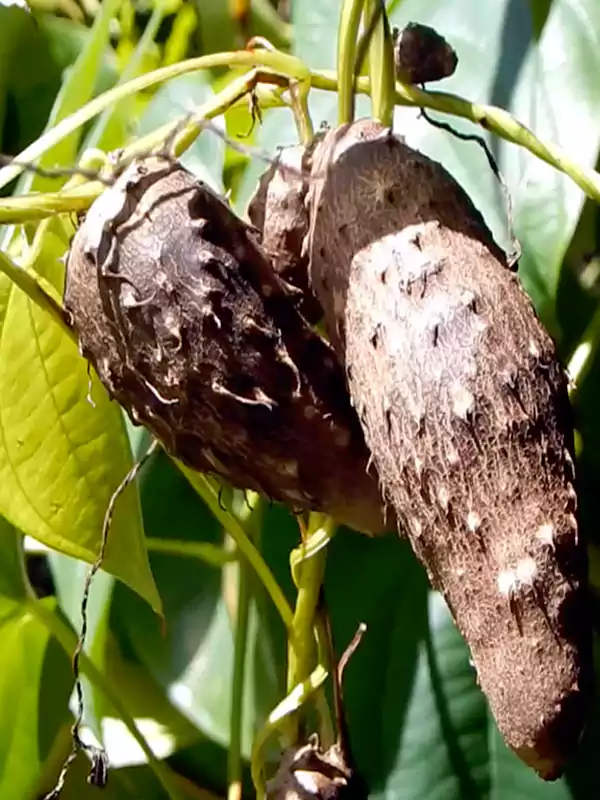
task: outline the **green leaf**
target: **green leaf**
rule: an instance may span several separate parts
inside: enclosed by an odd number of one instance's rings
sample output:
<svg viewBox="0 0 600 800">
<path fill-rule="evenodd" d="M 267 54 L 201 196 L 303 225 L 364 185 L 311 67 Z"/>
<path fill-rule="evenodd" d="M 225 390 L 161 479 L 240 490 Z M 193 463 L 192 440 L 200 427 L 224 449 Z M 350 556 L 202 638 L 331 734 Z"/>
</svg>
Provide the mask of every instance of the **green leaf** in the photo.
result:
<svg viewBox="0 0 600 800">
<path fill-rule="evenodd" d="M 120 408 L 110 401 L 104 389 L 95 377 L 88 378 L 87 366 L 71 339 L 4 276 L 0 276 L 0 482 L 0 513 L 22 532 L 61 552 L 89 562 L 94 561 L 99 551 L 103 521 L 110 497 L 132 466 L 129 444 Z M 148 564 L 136 485 L 128 487 L 117 502 L 103 568 L 129 585 L 160 612 L 161 604 Z M 64 255 L 66 244 L 50 223 L 37 241 L 42 243 L 34 263 L 36 271 L 56 286 L 60 286 L 64 271 L 59 259 Z M 88 401 L 88 390 L 94 404 Z"/>
<path fill-rule="evenodd" d="M 22 544 L 20 536 L 4 518 L 0 517 L 0 617 L 12 610 L 15 603 L 22 603 L 27 599 L 29 588 L 23 565 Z"/>
<path fill-rule="evenodd" d="M 107 109 L 98 117 L 84 143 L 83 150 L 91 148 L 98 148 L 107 151 L 115 150 L 125 144 L 132 127 L 132 121 L 135 117 L 140 101 L 136 96 L 129 96 L 112 107 Z M 157 51 L 155 40 L 164 16 L 164 4 L 160 1 L 156 6 L 144 31 L 135 48 L 128 59 L 119 81 L 121 85 L 148 71 L 154 67 L 156 59 L 151 58 L 152 53 Z"/>
<path fill-rule="evenodd" d="M 346 530 L 337 535 L 330 547 L 326 580 L 326 598 L 332 617 L 335 642 L 339 653 L 346 647 L 360 622 L 367 622 L 367 630 L 345 673 L 344 692 L 352 746 L 373 798 L 393 797 L 405 800 L 471 800 L 492 797 L 496 800 L 563 800 L 593 795 L 594 753 L 599 743 L 597 724 L 566 777 L 554 783 L 544 783 L 507 748 L 497 730 L 469 659 L 469 652 L 440 595 L 428 589 L 426 577 L 406 542 L 391 537 L 372 541 Z"/>
<path fill-rule="evenodd" d="M 52 57 L 62 70 L 69 68 L 86 48 L 93 33 L 91 29 L 70 19 L 46 14 L 38 16 L 38 24 L 40 29 L 45 35 Z M 112 49 L 105 49 L 98 71 L 96 89 L 98 93 L 108 90 L 116 83 L 118 76 L 118 68 L 116 56 Z M 43 120 L 46 123 L 50 107 Z"/>
<path fill-rule="evenodd" d="M 522 59 L 532 37 L 529 10 L 525 4 L 514 4 L 507 0 L 498 0 L 493 3 L 482 3 L 477 0 L 458 0 L 450 5 L 431 0 L 406 0 L 397 6 L 390 18 L 392 24 L 401 28 L 415 19 L 436 29 L 456 49 L 459 64 L 454 75 L 439 83 L 439 90 L 457 94 L 481 103 L 507 102 Z M 490 169 L 482 148 L 472 141 L 466 142 L 436 128 L 421 116 L 419 109 L 398 107 L 395 112 L 394 129 L 406 138 L 408 144 L 443 164 L 466 191 L 482 214 L 499 244 L 506 248 L 510 247 L 505 202 L 500 185 Z M 431 117 L 449 124 L 457 131 L 482 136 L 494 152 L 495 145 L 483 129 L 468 122 L 431 113 Z M 438 89 L 438 84 L 432 84 L 430 89 Z"/>
<path fill-rule="evenodd" d="M 2 711 L 2 724 L 0 728 L 0 796 L 7 798 L 26 798 L 31 796 L 41 776 L 45 761 L 52 749 L 56 735 L 68 718 L 66 706 L 70 688 L 70 667 L 67 659 L 49 639 L 48 633 L 41 623 L 28 612 L 27 601 L 32 592 L 23 569 L 20 536 L 4 520 L 0 520 L 0 636 L 2 643 L 0 650 L 0 707 Z"/>
<path fill-rule="evenodd" d="M 600 5 L 594 0 L 554 0 L 540 37 L 528 53 L 510 104 L 511 112 L 540 137 L 561 145 L 579 163 L 592 167 L 596 164 L 600 143 L 600 85 L 596 79 L 600 66 Z M 501 151 L 503 166 L 514 203 L 516 232 L 522 242 L 524 254 L 521 264 L 522 279 L 547 324 L 557 335 L 554 305 L 564 257 L 577 225 L 585 199 L 583 192 L 568 178 L 528 153 L 503 142 Z"/>
<path fill-rule="evenodd" d="M 122 0 L 106 0 L 101 5 L 95 19 L 90 38 L 74 64 L 66 72 L 61 89 L 56 99 L 46 126 L 46 130 L 55 126 L 58 122 L 84 105 L 92 97 L 106 48 L 109 44 L 110 24 Z M 63 139 L 50 149 L 40 158 L 39 165 L 43 167 L 64 166 L 73 166 L 76 162 L 81 132 L 77 131 Z M 64 179 L 53 179 L 30 174 L 23 176 L 19 183 L 19 191 L 22 193 L 28 190 L 51 191 L 56 189 Z"/>
<path fill-rule="evenodd" d="M 54 57 L 43 31 L 38 28 L 32 15 L 21 7 L 0 5 L 0 151 L 12 153 L 17 152 L 39 134 L 44 126 L 60 83 L 60 66 Z"/>
</svg>

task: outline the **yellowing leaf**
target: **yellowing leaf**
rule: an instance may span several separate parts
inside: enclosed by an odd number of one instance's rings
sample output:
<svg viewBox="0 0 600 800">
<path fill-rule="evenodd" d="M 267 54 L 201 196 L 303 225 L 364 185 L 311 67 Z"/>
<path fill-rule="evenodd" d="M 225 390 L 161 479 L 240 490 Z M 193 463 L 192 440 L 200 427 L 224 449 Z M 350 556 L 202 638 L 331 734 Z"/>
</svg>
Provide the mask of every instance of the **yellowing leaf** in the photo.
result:
<svg viewBox="0 0 600 800">
<path fill-rule="evenodd" d="M 103 520 L 111 495 L 132 466 L 131 452 L 121 412 L 95 377 L 88 377 L 87 365 L 66 333 L 3 275 L 0 279 L 0 513 L 22 532 L 63 553 L 91 562 L 99 552 Z M 103 568 L 129 585 L 160 613 L 161 604 L 150 569 L 145 545 L 137 487 L 129 485 L 116 504 Z M 59 259 L 64 253 L 66 244 L 55 222 L 38 231 L 40 245 L 35 264 L 36 271 L 59 288 L 64 270 Z"/>
</svg>

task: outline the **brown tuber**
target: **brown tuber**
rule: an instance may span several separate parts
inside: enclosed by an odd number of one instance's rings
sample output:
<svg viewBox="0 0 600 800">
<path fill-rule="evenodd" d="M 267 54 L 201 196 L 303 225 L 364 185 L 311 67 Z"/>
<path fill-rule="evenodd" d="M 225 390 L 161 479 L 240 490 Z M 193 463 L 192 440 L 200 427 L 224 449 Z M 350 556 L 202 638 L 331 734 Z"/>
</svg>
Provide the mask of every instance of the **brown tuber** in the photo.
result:
<svg viewBox="0 0 600 800">
<path fill-rule="evenodd" d="M 309 249 L 312 284 L 324 310 L 329 335 L 346 367 L 350 391 L 387 498 L 435 587 L 442 592 L 470 648 L 480 684 L 507 744 L 545 779 L 557 779 L 580 740 L 589 699 L 591 672 L 591 630 L 587 615 L 586 550 L 578 535 L 571 414 L 565 375 L 557 359 L 554 346 L 481 217 L 457 182 L 438 164 L 406 146 L 380 124 L 365 120 L 328 132 L 314 154 L 308 200 L 311 218 Z"/>
<path fill-rule="evenodd" d="M 257 189 L 248 206 L 248 216 L 261 234 L 261 244 L 278 275 L 298 292 L 298 308 L 309 322 L 316 323 L 322 318 L 322 310 L 310 287 L 308 273 L 308 255 L 301 249 L 308 233 L 309 222 L 304 200 L 309 186 L 303 176 L 304 171 L 310 171 L 311 148 L 298 145 L 283 150 L 277 162 L 273 163 L 261 177 Z"/>
<path fill-rule="evenodd" d="M 348 399 L 343 370 L 330 346 L 309 328 L 248 228 L 220 197 L 171 160 L 150 158 L 133 163 L 93 205 L 74 238 L 68 259 L 65 304 L 85 356 L 91 361 L 109 392 L 125 408 L 136 423 L 143 423 L 161 440 L 168 452 L 196 470 L 216 473 L 237 486 L 256 490 L 296 508 L 318 509 L 363 532 L 376 533 L 386 529 L 377 479 L 367 474 L 368 456 L 360 426 Z"/>
</svg>

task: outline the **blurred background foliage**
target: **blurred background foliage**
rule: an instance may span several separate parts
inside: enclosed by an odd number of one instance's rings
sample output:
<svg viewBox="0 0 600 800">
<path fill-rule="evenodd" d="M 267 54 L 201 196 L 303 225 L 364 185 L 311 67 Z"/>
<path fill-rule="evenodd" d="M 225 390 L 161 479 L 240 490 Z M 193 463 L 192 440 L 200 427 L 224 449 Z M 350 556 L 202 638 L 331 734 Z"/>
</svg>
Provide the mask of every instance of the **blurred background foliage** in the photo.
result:
<svg viewBox="0 0 600 800">
<path fill-rule="evenodd" d="M 103 679 L 85 681 L 86 727 L 105 742 L 112 767 L 105 800 L 160 800 L 168 796 L 109 698 L 117 698 L 158 758 L 167 762 L 179 798 L 226 796 L 237 570 L 222 524 L 163 453 L 153 456 L 140 475 L 139 498 L 131 498 L 112 534 L 123 542 L 120 559 L 132 562 L 119 580 L 100 572 L 93 588 L 87 653 Z M 376 542 L 344 530 L 331 544 L 325 583 L 336 643 L 342 648 L 363 620 L 369 629 L 347 673 L 346 704 L 356 758 L 374 797 L 413 800 L 557 800 L 595 797 L 599 778 L 595 762 L 600 746 L 600 716 L 595 708 L 579 754 L 563 780 L 544 784 L 504 746 L 476 683 L 467 650 L 440 597 L 429 590 L 424 574 L 406 543 L 393 536 Z M 112 477 L 120 475 L 132 456 L 108 408 L 88 437 L 102 443 L 84 462 L 94 474 L 85 491 L 61 473 L 60 448 L 39 420 L 23 491 L 8 498 L 7 460 L 0 459 L 0 548 L 0 797 L 4 800 L 36 800 L 52 787 L 70 744 L 72 672 L 68 652 L 72 648 L 87 565 L 63 552 L 85 554 L 87 530 L 100 527 Z M 234 49 L 256 33 L 301 57 L 313 68 L 334 68 L 340 0 L 164 1 L 38 0 L 28 13 L 19 3 L 0 2 L 0 150 L 15 155 L 51 125 L 116 83 L 191 56 Z M 442 89 L 509 109 L 538 135 L 560 144 L 577 161 L 594 166 L 600 144 L 600 6 L 596 0 L 393 0 L 387 3 L 392 24 L 401 26 L 413 20 L 434 26 L 454 45 L 460 68 Z M 599 211 L 570 180 L 517 147 L 489 137 L 514 201 L 516 232 L 523 246 L 521 277 L 566 363 L 598 311 L 600 294 Z M 203 102 L 232 79 L 233 73 L 217 70 L 190 74 L 121 102 L 60 144 L 48 163 L 74 163 L 84 147 L 114 149 Z M 255 580 L 252 590 L 242 744 L 248 758 L 254 732 L 281 698 L 285 687 L 285 636 L 283 626 Z M 444 163 L 469 192 L 503 246 L 508 243 L 505 202 L 480 149 L 431 128 L 414 109 L 398 109 L 395 124 L 411 143 Z M 14 396 L 16 351 L 29 341 L 24 311 L 14 312 L 8 337 L 9 302 L 0 287 L 0 340 L 0 453 L 8 454 L 11 436 L 22 436 L 21 421 L 40 412 L 50 428 L 65 423 L 72 399 L 48 421 L 41 398 L 49 388 L 35 384 L 42 362 L 34 360 Z M 592 542 L 592 576 L 599 587 L 597 501 L 600 491 L 600 360 L 592 355 L 591 368 L 576 393 L 576 420 L 584 535 Z M 185 153 L 184 164 L 219 190 L 229 192 L 241 214 L 265 164 L 235 150 L 208 131 Z M 297 519 L 280 507 L 268 507 L 260 537 L 260 550 L 293 605 L 288 555 L 299 539 Z M 238 107 L 217 122 L 233 137 L 242 136 L 269 152 L 297 140 L 290 112 L 272 109 L 251 133 L 250 111 Z M 49 532 L 41 505 L 47 486 L 59 486 L 71 515 Z M 66 782 L 64 800 L 92 800 L 99 792 L 86 784 L 87 765 L 80 755 Z M 335 121 L 335 96 L 317 93 L 310 99 L 314 122 Z M 26 175 L 3 190 L 5 194 L 51 188 L 52 182 Z M 144 433 L 126 427 L 134 458 L 148 445 Z M 73 367 L 65 350 L 63 366 L 45 376 L 56 388 Z M 144 535 L 165 621 L 152 610 L 161 607 L 143 556 Z M 36 540 L 56 545 L 63 553 L 46 551 Z M 88 386 L 83 367 L 77 386 Z M 247 771 L 245 793 L 253 795 Z"/>
</svg>

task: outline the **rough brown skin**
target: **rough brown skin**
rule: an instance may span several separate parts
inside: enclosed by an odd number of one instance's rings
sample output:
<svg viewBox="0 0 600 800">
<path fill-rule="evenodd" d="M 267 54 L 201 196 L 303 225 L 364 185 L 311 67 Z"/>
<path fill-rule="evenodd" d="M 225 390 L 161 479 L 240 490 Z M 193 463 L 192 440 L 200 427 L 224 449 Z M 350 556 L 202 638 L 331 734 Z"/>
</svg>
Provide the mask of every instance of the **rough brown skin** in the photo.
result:
<svg viewBox="0 0 600 800">
<path fill-rule="evenodd" d="M 480 216 L 463 191 L 441 166 L 406 146 L 377 123 L 364 120 L 328 133 L 315 154 L 310 193 L 311 232 L 309 245 L 312 283 L 323 307 L 330 337 L 346 366 L 350 390 L 387 497 L 435 587 L 442 591 L 470 648 L 480 684 L 507 744 L 545 779 L 557 779 L 578 744 L 582 732 L 591 683 L 591 631 L 587 613 L 587 564 L 585 546 L 578 540 L 571 415 L 566 381 L 552 342 Z"/>
<path fill-rule="evenodd" d="M 92 362 L 105 386 L 136 422 L 145 424 L 174 456 L 196 470 L 215 472 L 239 487 L 254 489 L 295 508 L 320 509 L 362 532 L 379 533 L 386 529 L 377 481 L 367 473 L 368 456 L 360 426 L 348 399 L 343 371 L 331 347 L 310 329 L 245 224 L 236 218 L 226 203 L 177 164 L 156 158 L 135 163 L 95 202 L 74 239 L 68 260 L 65 305 L 80 339 L 83 354 Z"/>
<path fill-rule="evenodd" d="M 302 252 L 302 245 L 308 233 L 309 221 L 305 201 L 308 185 L 303 176 L 304 171 L 309 171 L 311 149 L 299 145 L 283 149 L 279 159 L 261 177 L 256 191 L 248 207 L 248 215 L 252 223 L 261 232 L 261 244 L 279 276 L 298 291 L 298 308 L 309 322 L 316 323 L 322 318 L 322 310 L 309 285 L 307 254 Z"/>
<path fill-rule="evenodd" d="M 417 23 L 410 23 L 401 30 L 393 29 L 395 70 L 397 78 L 408 83 L 421 84 L 441 80 L 452 75 L 455 71 L 458 63 L 458 59 L 456 53 L 449 43 L 433 28 Z"/>
</svg>

